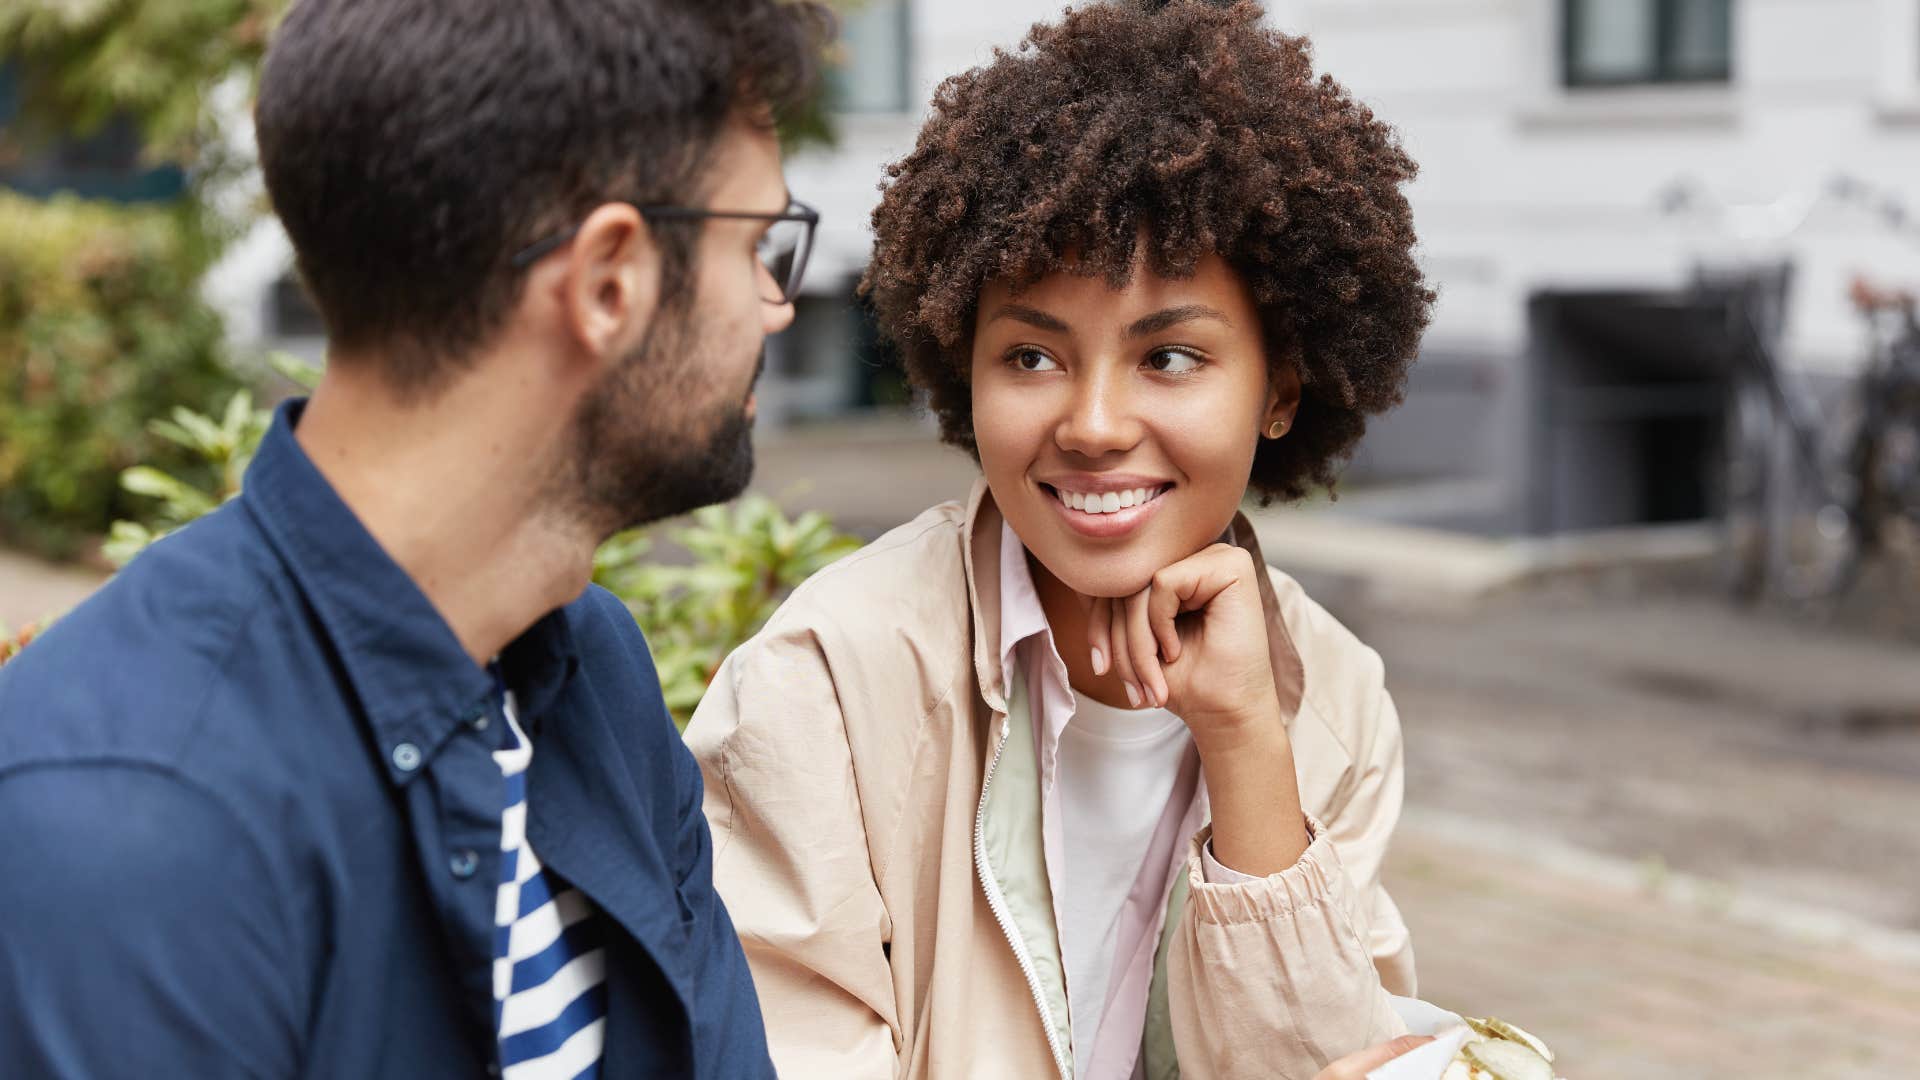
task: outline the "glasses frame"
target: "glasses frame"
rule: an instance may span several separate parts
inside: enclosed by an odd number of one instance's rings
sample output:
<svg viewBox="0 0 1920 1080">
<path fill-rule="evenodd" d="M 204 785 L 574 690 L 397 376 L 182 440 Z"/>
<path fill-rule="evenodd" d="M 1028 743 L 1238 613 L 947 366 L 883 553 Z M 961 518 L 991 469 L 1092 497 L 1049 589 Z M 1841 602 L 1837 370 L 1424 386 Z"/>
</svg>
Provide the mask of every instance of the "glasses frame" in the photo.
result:
<svg viewBox="0 0 1920 1080">
<path fill-rule="evenodd" d="M 669 205 L 650 205 L 618 200 L 638 211 L 648 221 L 702 221 L 708 219 L 757 220 L 766 222 L 797 221 L 806 226 L 796 253 L 794 266 L 786 282 L 775 281 L 781 292 L 779 300 L 762 297 L 766 303 L 789 304 L 797 297 L 820 219 L 819 210 L 798 200 L 790 200 L 788 209 L 778 212 L 720 210 Z M 521 250 L 511 258 L 513 270 L 523 270 L 547 255 L 569 243 L 577 235 L 580 226 L 548 237 Z"/>
</svg>

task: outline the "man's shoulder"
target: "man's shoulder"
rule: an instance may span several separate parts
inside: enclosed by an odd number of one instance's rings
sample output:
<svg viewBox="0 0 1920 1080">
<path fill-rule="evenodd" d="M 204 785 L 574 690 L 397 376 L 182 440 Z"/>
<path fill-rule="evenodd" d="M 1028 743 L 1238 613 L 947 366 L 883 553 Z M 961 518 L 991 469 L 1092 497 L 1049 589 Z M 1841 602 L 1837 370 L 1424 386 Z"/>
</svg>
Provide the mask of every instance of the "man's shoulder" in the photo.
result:
<svg viewBox="0 0 1920 1080">
<path fill-rule="evenodd" d="M 575 675 L 594 696 L 658 720 L 665 731 L 675 731 L 662 700 L 659 679 L 646 638 L 626 603 L 601 586 L 593 585 L 563 609 L 579 666 Z"/>
<path fill-rule="evenodd" d="M 198 722 L 216 680 L 230 679 L 236 666 L 269 662 L 277 634 L 258 632 L 258 624 L 291 601 L 291 591 L 272 579 L 272 561 L 238 507 L 231 505 L 156 543 L 78 607 L 61 618 L 0 671 L 0 765 L 23 756 L 133 756 L 174 754 Z"/>
<path fill-rule="evenodd" d="M 133 638 L 156 631 L 153 647 L 191 648 L 198 642 L 179 633 L 199 624 L 230 624 L 273 597 L 262 593 L 268 571 L 278 566 L 263 535 L 236 501 L 153 543 L 79 607 L 54 625 L 83 628 L 88 635 Z"/>
<path fill-rule="evenodd" d="M 583 594 L 563 609 L 568 629 L 580 659 L 580 673 L 595 681 L 637 676 L 647 681 L 654 681 L 654 673 L 647 641 L 633 614 L 624 601 L 601 585 L 590 585 Z"/>
</svg>

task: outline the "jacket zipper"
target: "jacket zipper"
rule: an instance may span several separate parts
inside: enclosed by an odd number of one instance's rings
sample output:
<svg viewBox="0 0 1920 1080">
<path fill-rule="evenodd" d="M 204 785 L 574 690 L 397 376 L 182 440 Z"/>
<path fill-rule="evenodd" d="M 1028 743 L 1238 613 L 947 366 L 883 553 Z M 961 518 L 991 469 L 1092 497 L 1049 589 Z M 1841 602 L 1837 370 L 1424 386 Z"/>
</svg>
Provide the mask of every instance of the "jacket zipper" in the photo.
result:
<svg viewBox="0 0 1920 1080">
<path fill-rule="evenodd" d="M 985 771 L 974 836 L 974 849 L 976 866 L 989 906 L 1012 949 L 1042 1019 L 1049 1047 L 1062 1080 L 1073 1080 L 1072 1070 L 1065 1057 L 1050 1010 L 1024 942 L 1017 933 L 1006 909 L 1004 896 L 989 867 L 984 845 L 984 821 L 987 805 L 987 796 L 997 765 L 1010 734 L 1010 720 L 1003 718 L 999 741 Z"/>
</svg>

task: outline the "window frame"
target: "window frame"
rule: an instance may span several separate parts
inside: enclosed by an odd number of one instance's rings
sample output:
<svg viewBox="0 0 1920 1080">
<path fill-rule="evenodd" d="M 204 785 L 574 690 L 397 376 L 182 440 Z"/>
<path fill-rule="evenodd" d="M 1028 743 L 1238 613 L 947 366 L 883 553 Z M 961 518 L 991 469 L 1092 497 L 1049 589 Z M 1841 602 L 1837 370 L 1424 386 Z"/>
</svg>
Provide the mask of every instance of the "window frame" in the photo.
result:
<svg viewBox="0 0 1920 1080">
<path fill-rule="evenodd" d="M 916 16 L 913 0 L 874 0 L 854 12 L 852 18 L 886 13 L 892 16 L 893 48 L 897 50 L 898 62 L 892 101 L 882 105 L 855 104 L 849 91 L 849 75 L 844 66 L 848 61 L 859 64 L 859 58 L 851 55 L 844 22 L 841 29 L 840 49 L 846 50 L 841 61 L 830 66 L 824 73 L 821 90 L 827 111 L 836 116 L 892 116 L 910 112 L 913 108 L 914 66 L 914 27 Z"/>
<path fill-rule="evenodd" d="M 1680 0 L 1650 0 L 1654 7 L 1651 66 L 1645 73 L 1616 76 L 1583 75 L 1579 71 L 1580 40 L 1578 15 L 1584 4 L 1618 2 L 1614 0 L 1561 0 L 1561 85 L 1568 90 L 1598 90 L 1645 86 L 1674 86 L 1725 85 L 1733 82 L 1735 67 L 1737 0 L 1727 0 L 1727 51 L 1724 65 L 1717 70 L 1706 72 L 1679 72 L 1674 69 L 1674 53 L 1679 22 Z"/>
</svg>

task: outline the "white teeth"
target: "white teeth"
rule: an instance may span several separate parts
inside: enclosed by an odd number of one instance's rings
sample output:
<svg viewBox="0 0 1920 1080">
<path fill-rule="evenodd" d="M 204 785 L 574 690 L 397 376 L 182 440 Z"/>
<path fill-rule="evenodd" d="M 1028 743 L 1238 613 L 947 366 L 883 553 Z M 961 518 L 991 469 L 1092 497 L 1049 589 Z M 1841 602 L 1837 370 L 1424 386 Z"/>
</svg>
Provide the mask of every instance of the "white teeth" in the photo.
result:
<svg viewBox="0 0 1920 1080">
<path fill-rule="evenodd" d="M 1091 514 L 1112 513 L 1149 502 L 1161 492 L 1162 488 L 1154 487 L 1115 492 L 1097 493 L 1081 493 L 1056 489 L 1056 495 L 1063 504 L 1069 508 Z"/>
</svg>

